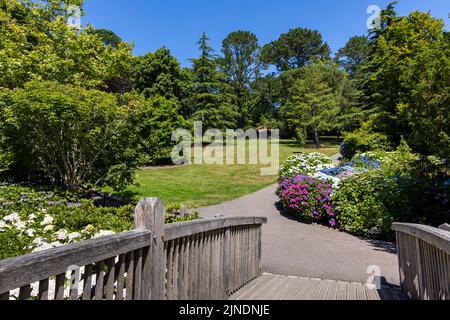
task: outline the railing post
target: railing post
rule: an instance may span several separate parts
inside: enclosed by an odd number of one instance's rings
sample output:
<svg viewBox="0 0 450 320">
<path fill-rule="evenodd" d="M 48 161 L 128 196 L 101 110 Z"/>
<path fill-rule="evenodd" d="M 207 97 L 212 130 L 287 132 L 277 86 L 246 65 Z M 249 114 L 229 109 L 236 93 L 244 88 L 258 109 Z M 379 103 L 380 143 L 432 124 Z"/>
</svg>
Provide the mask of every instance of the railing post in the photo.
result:
<svg viewBox="0 0 450 320">
<path fill-rule="evenodd" d="M 261 276 L 262 274 L 262 230 L 263 224 L 259 225 L 258 234 L 258 269 L 258 276 Z"/>
<path fill-rule="evenodd" d="M 143 300 L 164 300 L 165 265 L 164 250 L 164 208 L 162 202 L 159 198 L 145 198 L 139 202 L 135 210 L 135 225 L 136 229 L 143 229 L 151 231 L 153 240 L 150 247 L 143 252 L 143 263 L 141 291 Z"/>
<path fill-rule="evenodd" d="M 231 286 L 230 283 L 231 265 L 231 260 L 230 256 L 231 252 L 231 242 L 230 227 L 227 227 L 225 231 L 224 243 L 225 247 L 224 258 L 224 263 L 223 267 L 224 269 L 223 276 L 224 274 L 225 292 L 224 299 L 229 295 Z"/>
</svg>

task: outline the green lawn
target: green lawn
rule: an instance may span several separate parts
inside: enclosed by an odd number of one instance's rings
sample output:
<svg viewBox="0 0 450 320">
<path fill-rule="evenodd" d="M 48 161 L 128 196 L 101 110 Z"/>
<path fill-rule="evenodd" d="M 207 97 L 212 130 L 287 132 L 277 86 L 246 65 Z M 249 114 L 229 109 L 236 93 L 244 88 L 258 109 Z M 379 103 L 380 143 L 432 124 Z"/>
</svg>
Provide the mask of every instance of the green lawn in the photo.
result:
<svg viewBox="0 0 450 320">
<path fill-rule="evenodd" d="M 139 186 L 129 188 L 127 194 L 137 200 L 143 197 L 160 197 L 166 203 L 182 203 L 189 207 L 198 207 L 217 204 L 255 192 L 276 182 L 277 176 L 261 176 L 260 171 L 261 165 L 187 165 L 187 166 L 160 168 L 152 168 L 144 169 L 139 172 Z M 295 152 L 318 152 L 314 147 L 300 148 L 292 141 L 283 139 L 280 143 L 280 164 Z M 338 152 L 338 145 L 325 143 L 326 147 L 319 151 L 331 156 Z"/>
</svg>

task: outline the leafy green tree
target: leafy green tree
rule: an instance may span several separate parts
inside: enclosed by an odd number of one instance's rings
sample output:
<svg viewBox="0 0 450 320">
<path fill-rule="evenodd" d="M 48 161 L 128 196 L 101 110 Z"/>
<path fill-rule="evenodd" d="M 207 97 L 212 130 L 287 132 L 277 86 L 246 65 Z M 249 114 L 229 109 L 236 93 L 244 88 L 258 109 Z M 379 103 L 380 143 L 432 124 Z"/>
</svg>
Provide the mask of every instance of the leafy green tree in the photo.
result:
<svg viewBox="0 0 450 320">
<path fill-rule="evenodd" d="M 172 133 L 178 129 L 187 128 L 186 121 L 180 113 L 180 107 L 179 102 L 175 99 L 169 100 L 160 96 L 155 96 L 149 99 L 145 99 L 141 96 L 137 96 L 130 94 L 124 97 L 127 105 L 132 106 L 133 113 L 132 124 L 136 131 L 135 133 L 138 137 L 139 163 L 143 165 L 156 164 L 170 158 L 172 149 L 176 145 L 171 140 Z"/>
<path fill-rule="evenodd" d="M 265 63 L 275 65 L 279 72 L 302 67 L 313 61 L 323 59 L 328 59 L 330 55 L 330 49 L 327 43 L 323 42 L 322 36 L 318 31 L 305 28 L 297 28 L 289 30 L 289 32 L 281 35 L 280 38 L 264 46 L 261 52 L 261 60 Z"/>
<path fill-rule="evenodd" d="M 336 55 L 336 61 L 353 77 L 357 77 L 357 74 L 361 66 L 367 58 L 369 50 L 369 39 L 365 36 L 356 36 L 352 37 L 344 47 L 340 49 Z"/>
<path fill-rule="evenodd" d="M 122 41 L 122 39 L 116 34 L 112 31 L 107 29 L 94 29 L 89 31 L 91 34 L 95 34 L 98 38 L 100 38 L 105 46 L 111 46 L 115 48 L 119 48 L 119 45 Z"/>
<path fill-rule="evenodd" d="M 163 47 L 153 53 L 149 53 L 144 56 L 139 58 L 134 73 L 134 87 L 138 92 L 143 94 L 147 98 L 160 96 L 170 100 L 176 99 L 182 106 L 180 111 L 186 118 L 192 116 L 193 111 L 191 109 L 189 98 L 191 94 L 191 76 L 189 72 L 181 67 L 179 62 L 176 58 L 172 56 L 169 49 Z"/>
<path fill-rule="evenodd" d="M 303 77 L 295 82 L 293 86 L 290 90 L 290 96 L 286 105 L 282 107 L 282 112 L 288 121 L 288 123 L 297 129 L 302 128 L 312 132 L 314 140 L 318 148 L 320 147 L 320 136 L 321 132 L 333 129 L 340 111 L 337 102 L 337 96 L 331 85 L 325 80 L 323 70 L 319 64 L 313 64 L 304 68 L 303 73 Z"/>
<path fill-rule="evenodd" d="M 133 181 L 135 169 L 139 166 L 134 129 L 129 120 L 132 115 L 128 106 L 118 103 L 116 96 L 95 90 L 89 90 L 78 87 L 50 82 L 35 81 L 25 85 L 23 89 L 3 90 L 0 96 L 0 106 L 2 117 L 0 128 L 1 143 L 0 150 L 7 155 L 9 163 L 7 172 L 19 180 L 48 182 L 60 185 L 70 189 L 76 189 L 83 185 L 93 187 L 110 186 L 116 189 L 122 189 Z"/>
<path fill-rule="evenodd" d="M 393 8 L 389 8 L 390 14 L 386 14 L 382 29 L 374 31 L 371 38 L 369 55 L 367 61 L 361 69 L 364 75 L 362 83 L 363 101 L 374 114 L 371 120 L 371 130 L 375 133 L 381 133 L 387 136 L 394 146 L 398 145 L 403 137 L 415 152 L 427 155 L 434 154 L 448 155 L 449 143 L 448 102 L 449 82 L 448 35 L 445 31 L 443 21 L 432 17 L 428 13 L 414 12 L 405 17 L 392 17 Z"/>
<path fill-rule="evenodd" d="M 263 77 L 259 77 L 252 82 L 252 87 L 253 95 L 257 97 L 249 114 L 249 125 L 256 126 L 260 126 L 266 128 L 281 129 L 279 120 L 280 95 L 282 91 L 282 84 L 279 78 L 270 74 Z"/>
<path fill-rule="evenodd" d="M 120 43 L 117 48 L 104 45 L 101 39 L 91 32 L 93 27 L 82 30 L 76 29 L 68 25 L 67 21 L 71 14 L 67 9 L 68 4 L 82 6 L 83 0 L 62 1 L 58 0 L 36 1 L 14 0 L 0 0 L 0 87 L 13 88 L 22 86 L 30 80 L 55 80 L 62 83 L 75 84 L 88 88 L 94 88 L 100 85 L 106 80 L 124 76 L 129 71 L 132 61 L 131 46 L 126 43 Z"/>
<path fill-rule="evenodd" d="M 222 48 L 223 58 L 219 61 L 221 69 L 227 76 L 228 81 L 232 88 L 233 92 L 236 97 L 236 102 L 238 114 L 238 127 L 244 127 L 247 123 L 249 114 L 254 107 L 254 100 L 251 93 L 251 83 L 260 75 L 261 66 L 259 59 L 259 46 L 257 37 L 253 33 L 246 31 L 236 31 L 229 34 L 224 40 L 222 44 Z"/>
<path fill-rule="evenodd" d="M 226 75 L 219 71 L 216 57 L 213 50 L 208 44 L 209 38 L 204 32 L 198 44 L 201 54 L 198 58 L 192 59 L 193 65 L 193 73 L 195 78 L 194 83 L 194 103 L 196 111 L 192 119 L 202 121 L 205 129 L 216 129 L 223 130 L 229 128 L 235 128 L 237 115 L 236 108 L 233 102 L 234 97 L 231 93 L 231 88 L 226 82 Z"/>
</svg>

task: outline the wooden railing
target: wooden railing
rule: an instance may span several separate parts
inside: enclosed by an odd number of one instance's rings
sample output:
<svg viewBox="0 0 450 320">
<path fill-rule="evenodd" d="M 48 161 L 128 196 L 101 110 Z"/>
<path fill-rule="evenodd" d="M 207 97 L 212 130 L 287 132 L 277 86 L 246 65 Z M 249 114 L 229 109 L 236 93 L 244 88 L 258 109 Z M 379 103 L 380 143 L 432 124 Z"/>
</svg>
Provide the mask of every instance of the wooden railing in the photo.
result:
<svg viewBox="0 0 450 320">
<path fill-rule="evenodd" d="M 399 260 L 401 285 L 404 293 L 414 300 L 450 300 L 450 232 L 445 230 L 422 225 L 396 223 L 392 226 L 397 235 L 397 240 Z"/>
<path fill-rule="evenodd" d="M 10 300 L 14 290 L 19 289 L 18 300 L 34 299 L 45 300 L 107 300 L 226 299 L 236 290 L 261 274 L 261 226 L 268 221 L 264 218 L 226 218 L 202 220 L 165 225 L 163 206 L 160 199 L 141 199 L 135 210 L 135 222 L 136 230 L 119 234 L 80 242 L 15 258 L 0 261 L 0 300 Z"/>
</svg>

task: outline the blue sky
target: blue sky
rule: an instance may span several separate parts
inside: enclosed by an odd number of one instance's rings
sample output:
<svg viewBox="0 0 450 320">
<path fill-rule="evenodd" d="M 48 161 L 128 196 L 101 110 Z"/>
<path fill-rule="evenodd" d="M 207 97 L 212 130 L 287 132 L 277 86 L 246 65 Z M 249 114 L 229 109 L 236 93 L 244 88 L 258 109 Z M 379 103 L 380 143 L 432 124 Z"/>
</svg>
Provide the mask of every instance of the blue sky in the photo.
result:
<svg viewBox="0 0 450 320">
<path fill-rule="evenodd" d="M 167 46 L 185 67 L 189 65 L 188 59 L 199 55 L 195 44 L 204 30 L 211 38 L 211 45 L 220 52 L 221 42 L 230 32 L 237 30 L 247 30 L 256 34 L 262 45 L 275 39 L 281 34 L 295 27 L 306 27 L 319 30 L 334 52 L 343 46 L 351 36 L 367 34 L 367 20 L 370 16 L 366 9 L 371 5 L 377 5 L 383 8 L 392 1 L 376 0 L 243 0 L 224 0 L 220 1 L 192 0 L 177 1 L 170 0 L 85 0 L 84 8 L 86 15 L 83 19 L 83 24 L 90 23 L 97 28 L 106 28 L 114 31 L 126 41 L 133 42 L 135 46 L 134 54 L 139 55 Z M 450 0 L 400 0 L 396 10 L 403 16 L 414 10 L 431 11 L 432 15 L 444 19 L 448 28 L 450 24 Z"/>
</svg>

